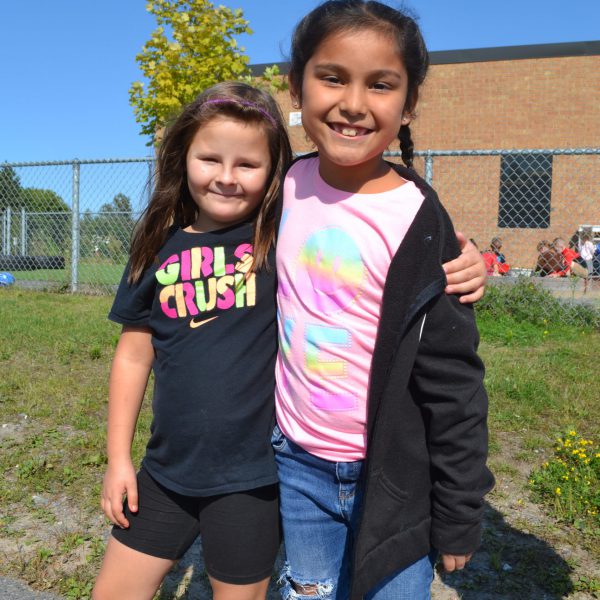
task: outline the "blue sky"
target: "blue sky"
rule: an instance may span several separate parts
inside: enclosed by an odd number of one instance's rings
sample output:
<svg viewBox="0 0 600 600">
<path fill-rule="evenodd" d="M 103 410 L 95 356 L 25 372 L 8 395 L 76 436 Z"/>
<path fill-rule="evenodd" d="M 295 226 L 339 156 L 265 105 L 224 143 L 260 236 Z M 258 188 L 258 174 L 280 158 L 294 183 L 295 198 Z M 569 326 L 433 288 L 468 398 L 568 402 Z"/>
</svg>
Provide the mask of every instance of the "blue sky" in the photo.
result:
<svg viewBox="0 0 600 600">
<path fill-rule="evenodd" d="M 155 26 L 153 18 L 145 9 L 144 0 L 104 0 L 97 2 L 74 0 L 30 0 L 23 2 L 5 0 L 0 23 L 0 116 L 0 162 L 142 157 L 150 154 L 128 102 L 128 88 L 140 76 L 135 57 Z M 403 3 L 419 16 L 421 27 L 430 50 L 443 50 L 596 40 L 600 39 L 600 2 L 595 0 L 407 0 Z M 284 60 L 292 29 L 301 16 L 318 4 L 318 0 L 224 0 L 216 3 L 242 9 L 255 33 L 240 40 L 252 63 L 272 63 Z"/>
</svg>

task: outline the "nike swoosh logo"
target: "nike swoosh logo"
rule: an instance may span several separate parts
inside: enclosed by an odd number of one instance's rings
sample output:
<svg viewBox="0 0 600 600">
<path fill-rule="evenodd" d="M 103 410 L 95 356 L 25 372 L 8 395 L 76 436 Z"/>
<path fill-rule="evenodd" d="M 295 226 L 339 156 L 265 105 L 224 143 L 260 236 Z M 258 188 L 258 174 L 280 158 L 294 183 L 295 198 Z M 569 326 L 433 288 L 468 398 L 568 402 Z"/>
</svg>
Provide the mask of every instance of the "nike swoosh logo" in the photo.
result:
<svg viewBox="0 0 600 600">
<path fill-rule="evenodd" d="M 197 328 L 202 326 L 218 318 L 218 316 L 215 316 L 201 321 L 197 321 L 193 318 L 190 322 L 190 327 L 193 328 Z"/>
</svg>

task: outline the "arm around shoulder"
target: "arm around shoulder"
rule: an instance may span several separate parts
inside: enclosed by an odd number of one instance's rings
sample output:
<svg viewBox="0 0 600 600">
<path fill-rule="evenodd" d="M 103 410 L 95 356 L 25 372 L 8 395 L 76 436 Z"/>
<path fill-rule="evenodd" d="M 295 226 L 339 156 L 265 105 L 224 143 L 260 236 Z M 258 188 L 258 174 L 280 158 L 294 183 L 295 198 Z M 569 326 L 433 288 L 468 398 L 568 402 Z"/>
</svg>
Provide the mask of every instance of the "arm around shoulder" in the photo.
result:
<svg viewBox="0 0 600 600">
<path fill-rule="evenodd" d="M 447 279 L 447 283 L 446 294 L 459 294 L 459 301 L 466 304 L 475 302 L 482 298 L 485 291 L 486 275 L 487 271 L 485 263 L 480 253 L 475 245 L 470 241 L 468 241 L 462 233 L 456 231 L 456 238 L 461 250 L 461 254 L 456 258 L 445 263 L 443 266 Z"/>
</svg>

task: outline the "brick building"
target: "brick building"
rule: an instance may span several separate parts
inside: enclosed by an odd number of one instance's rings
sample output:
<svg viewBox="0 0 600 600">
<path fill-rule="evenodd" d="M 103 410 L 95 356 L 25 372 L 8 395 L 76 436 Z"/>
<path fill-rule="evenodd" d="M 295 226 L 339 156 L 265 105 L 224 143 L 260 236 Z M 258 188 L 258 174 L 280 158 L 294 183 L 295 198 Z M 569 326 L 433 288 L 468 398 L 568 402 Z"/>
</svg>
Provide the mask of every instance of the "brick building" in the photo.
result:
<svg viewBox="0 0 600 600">
<path fill-rule="evenodd" d="M 430 70 L 420 95 L 416 119 L 411 126 L 416 150 L 450 151 L 527 149 L 542 150 L 600 148 L 600 41 L 585 42 L 432 52 Z M 494 236 L 501 236 L 509 263 L 516 267 L 531 268 L 535 263 L 537 241 L 561 236 L 568 239 L 585 224 L 600 227 L 600 154 L 577 155 L 536 152 L 519 155 L 433 156 L 432 182 L 458 228 L 477 240 L 481 248 Z M 287 93 L 279 93 L 278 100 L 290 124 L 289 131 L 294 151 L 304 152 L 312 149 L 292 109 Z M 424 166 L 422 160 L 416 162 L 416 168 L 423 174 Z M 254 72 L 260 74 L 266 65 L 255 65 Z M 287 73 L 287 64 L 279 64 L 280 70 Z"/>
</svg>

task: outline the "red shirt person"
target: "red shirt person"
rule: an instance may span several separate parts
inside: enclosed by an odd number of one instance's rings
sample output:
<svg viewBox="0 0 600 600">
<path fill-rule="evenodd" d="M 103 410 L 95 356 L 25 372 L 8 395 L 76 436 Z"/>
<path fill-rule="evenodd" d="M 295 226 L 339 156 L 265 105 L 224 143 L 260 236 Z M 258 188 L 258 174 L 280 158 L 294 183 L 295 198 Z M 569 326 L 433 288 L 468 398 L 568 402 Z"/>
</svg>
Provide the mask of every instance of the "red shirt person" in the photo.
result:
<svg viewBox="0 0 600 600">
<path fill-rule="evenodd" d="M 580 254 L 576 251 L 568 247 L 562 238 L 554 238 L 553 245 L 554 249 L 563 256 L 565 264 L 565 268 L 558 272 L 558 276 L 562 276 L 579 275 L 584 277 L 587 276 L 587 270 L 582 267 L 574 260 L 580 258 Z"/>
</svg>

